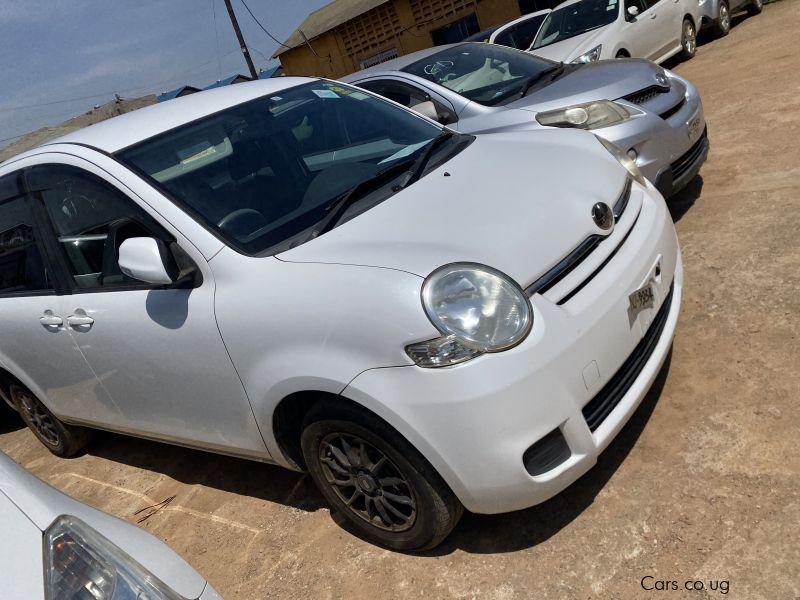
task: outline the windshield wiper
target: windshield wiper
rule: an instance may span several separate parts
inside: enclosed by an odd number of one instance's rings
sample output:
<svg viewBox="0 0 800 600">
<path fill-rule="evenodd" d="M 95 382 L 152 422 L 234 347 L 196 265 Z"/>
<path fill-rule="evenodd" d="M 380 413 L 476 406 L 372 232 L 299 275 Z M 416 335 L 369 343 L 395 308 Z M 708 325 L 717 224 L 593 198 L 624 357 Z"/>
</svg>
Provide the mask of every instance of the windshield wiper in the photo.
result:
<svg viewBox="0 0 800 600">
<path fill-rule="evenodd" d="M 542 80 L 546 76 L 558 71 L 557 75 L 564 71 L 565 67 L 564 63 L 562 61 L 559 65 L 546 69 L 540 73 L 528 79 L 519 92 L 520 98 L 525 97 L 535 84 Z"/>
<path fill-rule="evenodd" d="M 383 182 L 410 168 L 416 163 L 416 159 L 410 159 L 396 163 L 377 172 L 367 179 L 363 180 L 336 197 L 325 209 L 326 214 L 315 226 L 305 241 L 311 240 L 332 229 L 350 206 L 362 198 L 365 193 L 379 186 Z"/>
<path fill-rule="evenodd" d="M 436 149 L 446 142 L 454 137 L 456 133 L 448 129 L 444 129 L 437 137 L 432 139 L 414 161 L 414 163 L 409 170 L 409 175 L 399 185 L 400 190 L 410 185 L 420 179 L 429 161 Z"/>
</svg>

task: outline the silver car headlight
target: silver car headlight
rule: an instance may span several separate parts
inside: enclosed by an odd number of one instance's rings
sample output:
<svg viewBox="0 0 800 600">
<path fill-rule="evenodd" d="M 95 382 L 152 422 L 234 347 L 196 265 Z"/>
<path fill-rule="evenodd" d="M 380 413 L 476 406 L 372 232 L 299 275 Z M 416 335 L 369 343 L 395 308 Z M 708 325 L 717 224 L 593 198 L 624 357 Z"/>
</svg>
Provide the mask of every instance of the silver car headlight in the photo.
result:
<svg viewBox="0 0 800 600">
<path fill-rule="evenodd" d="M 538 113 L 535 118 L 541 125 L 566 128 L 577 128 L 591 130 L 614 125 L 629 119 L 632 114 L 623 106 L 612 101 L 603 100 L 594 102 L 576 105 L 556 110 Z"/>
<path fill-rule="evenodd" d="M 601 44 L 581 55 L 572 61 L 573 64 L 580 63 L 587 63 L 599 61 L 602 49 L 602 44 Z"/>
<path fill-rule="evenodd" d="M 49 527 L 44 536 L 45 578 L 46 598 L 90 598 L 98 600 L 118 600 L 136 598 L 171 600 L 182 600 L 180 596 L 109 540 L 76 517 L 65 515 L 60 517 Z"/>
<path fill-rule="evenodd" d="M 600 136 L 596 135 L 597 140 L 609 151 L 626 170 L 634 180 L 643 186 L 646 186 L 646 179 L 638 167 L 634 159 L 632 158 L 616 145 Z"/>
<path fill-rule="evenodd" d="M 406 347 L 407 354 L 420 366 L 444 366 L 467 360 L 483 353 L 498 352 L 512 347 L 521 342 L 529 333 L 533 320 L 532 310 L 527 297 L 519 285 L 501 272 L 483 265 L 472 263 L 455 263 L 441 267 L 428 276 L 422 288 L 422 301 L 425 312 L 435 327 L 442 333 L 444 337 Z M 442 361 L 441 353 L 446 353 L 446 362 Z M 433 359 L 425 356 L 434 350 Z"/>
</svg>

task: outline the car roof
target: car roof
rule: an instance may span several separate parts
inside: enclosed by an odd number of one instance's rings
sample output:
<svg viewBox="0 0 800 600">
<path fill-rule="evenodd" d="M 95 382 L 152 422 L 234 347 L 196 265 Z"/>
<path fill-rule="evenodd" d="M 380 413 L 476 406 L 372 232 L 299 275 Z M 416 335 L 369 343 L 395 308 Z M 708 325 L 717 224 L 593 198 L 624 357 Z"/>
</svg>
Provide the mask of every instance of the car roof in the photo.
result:
<svg viewBox="0 0 800 600">
<path fill-rule="evenodd" d="M 106 120 L 50 141 L 46 145 L 69 143 L 89 146 L 108 153 L 113 153 L 164 132 L 234 106 L 265 95 L 278 93 L 284 90 L 319 79 L 295 77 L 282 77 L 278 78 L 253 81 L 200 92 L 162 102 Z"/>
<path fill-rule="evenodd" d="M 479 42 L 463 42 L 461 43 L 436 46 L 422 50 L 381 63 L 374 66 L 351 74 L 341 78 L 342 81 L 347 82 L 357 81 L 367 77 L 392 71 L 399 71 L 416 62 L 447 49 L 465 44 L 481 43 Z"/>
</svg>

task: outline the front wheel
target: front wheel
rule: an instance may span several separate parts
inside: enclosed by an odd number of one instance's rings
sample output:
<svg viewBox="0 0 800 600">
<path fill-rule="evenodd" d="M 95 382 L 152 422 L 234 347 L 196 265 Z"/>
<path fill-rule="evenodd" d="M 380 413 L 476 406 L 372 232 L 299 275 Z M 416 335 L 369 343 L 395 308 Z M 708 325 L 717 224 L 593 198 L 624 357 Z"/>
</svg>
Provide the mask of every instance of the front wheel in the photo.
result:
<svg viewBox="0 0 800 600">
<path fill-rule="evenodd" d="M 89 430 L 64 424 L 29 390 L 22 385 L 12 384 L 10 388 L 10 396 L 21 418 L 43 445 L 54 454 L 64 458 L 73 456 L 79 452 L 88 444 L 90 437 Z"/>
<path fill-rule="evenodd" d="M 443 541 L 456 525 L 463 512 L 463 507 L 447 485 L 424 458 L 392 428 L 379 419 L 363 411 L 322 406 L 307 417 L 301 440 L 302 452 L 311 476 L 327 500 L 347 521 L 356 533 L 378 545 L 398 551 L 419 551 L 433 548 Z"/>
<path fill-rule="evenodd" d="M 747 6 L 747 12 L 752 16 L 756 15 L 761 13 L 763 9 L 763 0 L 754 0 Z"/>
<path fill-rule="evenodd" d="M 681 58 L 684 60 L 692 59 L 695 55 L 697 46 L 697 34 L 695 24 L 688 18 L 683 21 L 682 27 L 681 42 L 682 47 Z"/>
<path fill-rule="evenodd" d="M 712 29 L 713 33 L 716 37 L 724 37 L 730 32 L 731 24 L 731 19 L 729 7 L 727 1 L 721 0 L 718 6 L 717 18 Z"/>
</svg>

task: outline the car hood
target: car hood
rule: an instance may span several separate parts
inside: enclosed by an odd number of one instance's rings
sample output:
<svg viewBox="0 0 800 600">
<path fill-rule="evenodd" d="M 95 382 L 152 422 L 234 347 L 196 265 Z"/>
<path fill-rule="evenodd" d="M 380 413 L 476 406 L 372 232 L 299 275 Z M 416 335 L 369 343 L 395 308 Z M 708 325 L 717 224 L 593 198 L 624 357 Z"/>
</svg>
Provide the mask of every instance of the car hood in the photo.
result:
<svg viewBox="0 0 800 600">
<path fill-rule="evenodd" d="M 615 59 L 568 67 L 570 70 L 551 84 L 536 90 L 521 99 L 509 104 L 508 107 L 538 112 L 596 100 L 613 100 L 658 84 L 654 76 L 665 71 L 653 63 L 640 59 Z"/>
<path fill-rule="evenodd" d="M 608 26 L 604 26 L 553 44 L 531 50 L 533 54 L 549 59 L 568 63 L 584 53 L 592 49 L 602 42 Z"/>
<path fill-rule="evenodd" d="M 624 186 L 626 172 L 590 133 L 574 130 L 539 130 L 480 135 L 470 146 L 405 190 L 318 238 L 277 256 L 286 261 L 349 264 L 397 269 L 425 277 L 440 265 L 462 261 L 482 263 L 503 271 L 524 286 L 536 279 L 589 235 L 604 233 L 594 224 L 591 214 L 593 205 L 601 200 L 611 205 Z"/>
<path fill-rule="evenodd" d="M 33 525 L 29 533 L 36 538 L 37 556 L 41 558 L 42 534 L 60 515 L 69 515 L 77 517 L 111 541 L 182 596 L 188 598 L 199 598 L 206 587 L 206 581 L 190 566 L 164 544 L 134 525 L 83 504 L 67 496 L 29 473 L 0 451 L 0 495 L 5 496 L 20 512 L 15 517 Z"/>
</svg>

